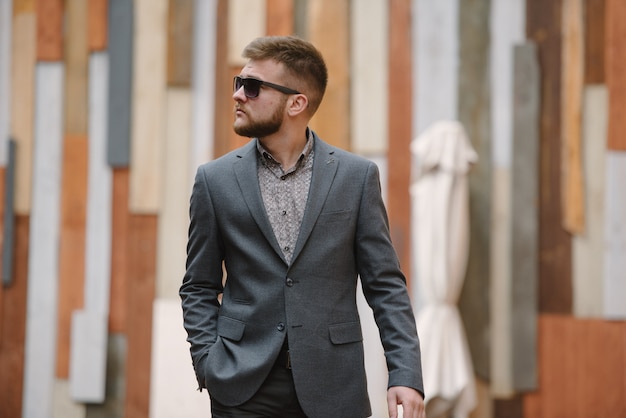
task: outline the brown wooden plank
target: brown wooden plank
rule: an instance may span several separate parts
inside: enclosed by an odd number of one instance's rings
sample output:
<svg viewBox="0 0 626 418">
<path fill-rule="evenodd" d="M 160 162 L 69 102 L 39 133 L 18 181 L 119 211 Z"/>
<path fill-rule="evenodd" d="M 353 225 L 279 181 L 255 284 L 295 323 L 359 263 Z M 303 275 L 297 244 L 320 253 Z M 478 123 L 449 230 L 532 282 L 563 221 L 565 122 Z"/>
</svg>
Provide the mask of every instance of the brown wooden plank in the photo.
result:
<svg viewBox="0 0 626 418">
<path fill-rule="evenodd" d="M 294 0 L 266 0 L 266 34 L 271 36 L 276 35 L 289 35 L 294 33 Z"/>
<path fill-rule="evenodd" d="M 88 7 L 88 49 L 91 51 L 99 51 L 107 49 L 108 25 L 108 0 L 89 0 Z"/>
<path fill-rule="evenodd" d="M 14 15 L 18 14 L 35 12 L 36 4 L 39 0 L 13 0 L 13 13 Z"/>
<path fill-rule="evenodd" d="M 73 136 L 69 135 L 65 137 L 63 153 L 63 165 L 61 199 L 61 219 L 59 257 L 59 275 L 57 351 L 56 375 L 60 378 L 69 378 L 69 372 L 71 329 L 72 312 L 83 307 L 84 295 L 86 211 L 87 192 L 88 156 L 87 141 L 85 136 Z"/>
<path fill-rule="evenodd" d="M 111 288 L 109 322 L 109 333 L 122 333 L 126 332 L 128 271 L 127 266 L 130 260 L 128 252 L 130 215 L 128 202 L 129 198 L 129 170 L 125 168 L 115 168 L 113 172 L 112 232 L 111 264 Z"/>
<path fill-rule="evenodd" d="M 562 167 L 561 176 L 562 198 L 562 217 L 563 227 L 572 234 L 580 234 L 584 232 L 585 226 L 585 212 L 581 141 L 582 143 L 582 103 L 584 79 L 584 69 L 583 0 L 563 0 L 562 41 L 562 81 L 561 98 L 562 120 L 562 152 L 561 159 Z"/>
<path fill-rule="evenodd" d="M 539 249 L 539 312 L 570 313 L 572 309 L 572 282 L 571 237 L 563 228 L 561 222 L 561 190 L 560 186 L 561 156 L 561 117 L 560 113 L 561 81 L 561 1 L 526 0 L 526 32 L 529 39 L 535 41 L 538 47 L 541 79 L 540 153 L 540 191 L 539 210 L 540 226 Z"/>
<path fill-rule="evenodd" d="M 168 13 L 167 78 L 167 82 L 169 86 L 189 87 L 191 83 L 192 51 L 193 47 L 192 43 L 193 39 L 193 22 L 194 0 L 170 0 Z"/>
<path fill-rule="evenodd" d="M 606 0 L 606 80 L 609 90 L 609 120 L 608 149 L 626 151 L 626 26 L 624 22 L 626 18 L 626 3 L 622 0 Z"/>
<path fill-rule="evenodd" d="M 12 286 L 7 288 L 3 288 L 0 296 L 3 300 L 0 315 L 0 418 L 20 417 L 22 410 L 22 394 L 24 375 L 23 369 L 26 319 L 27 277 L 29 234 L 29 227 L 30 221 L 28 216 L 17 216 L 15 223 L 14 279 Z"/>
<path fill-rule="evenodd" d="M 584 3 L 584 13 L 585 21 L 584 34 L 585 38 L 584 42 L 585 52 L 584 64 L 585 72 L 584 84 L 603 84 L 605 81 L 605 4 L 606 0 L 586 0 Z"/>
<path fill-rule="evenodd" d="M 63 59 L 63 19 L 64 9 L 63 0 L 36 0 L 37 16 L 37 60 L 42 61 L 59 61 Z"/>
<path fill-rule="evenodd" d="M 64 109 L 64 132 L 69 135 L 86 135 L 88 123 L 88 48 L 87 40 L 88 36 L 87 22 L 88 24 L 87 3 L 83 0 L 69 0 L 65 2 L 66 11 L 64 25 L 65 98 Z"/>
<path fill-rule="evenodd" d="M 132 215 L 129 222 L 129 242 L 128 247 L 129 257 L 127 290 L 128 294 L 127 317 L 127 339 L 128 343 L 126 377 L 126 393 L 125 408 L 126 416 L 136 418 L 149 418 L 150 392 L 152 324 L 153 303 L 155 292 L 157 224 L 157 217 L 152 215 Z"/>
<path fill-rule="evenodd" d="M 313 130 L 323 139 L 331 144 L 344 149 L 350 149 L 350 98 L 349 94 L 350 86 L 349 72 L 350 66 L 349 59 L 350 55 L 349 50 L 350 35 L 349 30 L 349 2 L 332 0 L 319 0 L 308 3 L 307 23 L 308 27 L 308 34 L 307 39 L 315 45 L 323 55 L 328 69 L 328 83 L 324 98 L 310 124 Z"/>
<path fill-rule="evenodd" d="M 388 155 L 387 206 L 392 240 L 399 257 L 402 269 L 409 280 L 411 271 L 410 236 L 410 199 L 409 194 L 411 162 L 411 156 L 409 150 L 412 137 L 412 129 L 411 118 L 406 116 L 412 114 L 411 15 L 411 0 L 391 0 L 389 7 L 389 18 L 390 26 L 389 41 L 388 120 L 389 134 Z"/>
<path fill-rule="evenodd" d="M 215 129 L 214 154 L 215 158 L 220 156 L 231 150 L 235 135 L 232 128 L 233 119 L 232 80 L 232 74 L 235 69 L 231 69 L 228 64 L 228 0 L 218 0 L 217 9 L 216 49 L 215 88 Z M 237 68 L 237 73 L 241 70 Z"/>
<path fill-rule="evenodd" d="M 539 345 L 540 383 L 538 391 L 524 396 L 524 416 L 528 418 L 579 417 L 622 417 L 626 415 L 626 321 L 582 320 L 570 316 L 542 315 L 539 320 Z"/>
</svg>

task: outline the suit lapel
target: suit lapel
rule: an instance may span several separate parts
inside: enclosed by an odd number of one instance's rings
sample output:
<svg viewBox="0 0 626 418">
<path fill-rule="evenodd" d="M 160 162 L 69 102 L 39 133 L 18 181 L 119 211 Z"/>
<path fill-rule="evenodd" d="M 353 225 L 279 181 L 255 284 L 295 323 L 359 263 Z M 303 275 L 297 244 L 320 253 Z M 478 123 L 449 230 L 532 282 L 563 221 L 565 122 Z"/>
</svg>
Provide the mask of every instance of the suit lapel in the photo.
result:
<svg viewBox="0 0 626 418">
<path fill-rule="evenodd" d="M 320 139 L 314 133 L 315 141 L 315 154 L 314 158 L 312 178 L 306 207 L 299 234 L 291 263 L 295 260 L 307 241 L 321 211 L 328 194 L 338 168 L 339 161 L 334 155 L 334 149 Z"/>
<path fill-rule="evenodd" d="M 242 149 L 237 161 L 233 165 L 234 171 L 245 202 L 252 216 L 267 240 L 278 255 L 284 260 L 283 254 L 279 246 L 268 218 L 266 212 L 262 198 L 258 181 L 257 164 L 256 140 L 252 140 Z"/>
</svg>

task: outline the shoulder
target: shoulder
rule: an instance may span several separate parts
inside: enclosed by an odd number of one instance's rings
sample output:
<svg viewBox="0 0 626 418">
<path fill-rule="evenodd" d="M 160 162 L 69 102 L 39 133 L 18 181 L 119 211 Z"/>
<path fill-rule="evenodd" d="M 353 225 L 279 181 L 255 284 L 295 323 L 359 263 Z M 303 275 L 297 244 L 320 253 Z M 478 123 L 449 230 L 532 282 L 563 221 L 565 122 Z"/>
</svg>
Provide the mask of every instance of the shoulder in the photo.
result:
<svg viewBox="0 0 626 418">
<path fill-rule="evenodd" d="M 206 174 L 225 173 L 227 169 L 237 162 L 242 160 L 244 158 L 256 158 L 256 140 L 254 138 L 241 147 L 227 153 L 215 159 L 198 166 L 198 172 Z"/>
<path fill-rule="evenodd" d="M 331 158 L 335 158 L 343 164 L 346 164 L 351 167 L 359 167 L 363 169 L 373 169 L 377 170 L 376 164 L 372 161 L 364 157 L 338 147 L 328 144 L 320 138 L 314 133 L 315 141 L 315 150 L 316 158 L 319 156 Z"/>
</svg>

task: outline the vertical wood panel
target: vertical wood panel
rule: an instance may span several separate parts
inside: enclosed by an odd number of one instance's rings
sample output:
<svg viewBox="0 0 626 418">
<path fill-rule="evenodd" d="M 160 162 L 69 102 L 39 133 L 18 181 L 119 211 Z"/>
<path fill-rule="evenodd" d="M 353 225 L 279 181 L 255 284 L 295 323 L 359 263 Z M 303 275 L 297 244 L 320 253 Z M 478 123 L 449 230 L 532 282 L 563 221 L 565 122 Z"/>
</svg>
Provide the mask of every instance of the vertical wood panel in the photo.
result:
<svg viewBox="0 0 626 418">
<path fill-rule="evenodd" d="M 63 145 L 63 84 L 64 76 L 62 63 L 42 63 L 37 66 L 37 91 L 35 115 L 35 135 L 37 146 L 34 153 L 33 168 L 33 204 L 32 208 L 29 243 L 28 276 L 27 319 L 25 351 L 23 405 L 25 417 L 51 417 L 52 409 L 57 336 L 60 224 Z"/>
<path fill-rule="evenodd" d="M 329 143 L 344 149 L 350 149 L 351 142 L 350 137 L 350 85 L 349 74 L 350 69 L 349 60 L 350 55 L 349 34 L 349 1 L 323 0 L 310 0 L 308 12 L 308 38 L 324 56 L 328 70 L 328 83 L 324 98 L 316 113 L 310 123 L 311 127 L 323 139 Z"/>
<path fill-rule="evenodd" d="M 609 118 L 608 149 L 626 151 L 626 26 L 624 22 L 626 18 L 626 2 L 619 0 L 606 0 L 606 80 L 609 90 L 610 109 Z"/>
<path fill-rule="evenodd" d="M 132 215 L 129 224 L 129 260 L 133 260 L 128 264 L 127 301 L 127 327 L 128 349 L 126 377 L 126 388 L 125 413 L 127 417 L 140 418 L 149 418 L 150 395 L 152 322 L 153 303 L 155 292 L 155 279 L 157 228 L 157 216 Z"/>
<path fill-rule="evenodd" d="M 605 6 L 606 0 L 586 0 L 584 3 L 584 46 L 585 50 L 584 65 L 585 73 L 584 82 L 587 84 L 600 84 L 605 82 Z"/>
<path fill-rule="evenodd" d="M 88 47 L 89 51 L 101 51 L 107 49 L 108 25 L 108 4 L 109 0 L 88 0 Z"/>
<path fill-rule="evenodd" d="M 235 135 L 232 128 L 233 119 L 232 108 L 232 84 L 231 71 L 228 61 L 228 41 L 229 33 L 227 24 L 229 12 L 229 5 L 228 0 L 217 0 L 216 56 L 215 81 L 215 124 L 214 135 L 215 139 L 214 146 L 214 156 L 218 157 L 226 153 L 230 148 L 231 138 Z"/>
<path fill-rule="evenodd" d="M 37 13 L 38 17 L 37 22 L 37 60 L 42 61 L 59 61 L 63 59 L 63 32 L 64 10 L 63 0 L 37 0 Z"/>
<path fill-rule="evenodd" d="M 415 52 L 416 76 L 416 107 L 413 111 L 415 124 L 415 136 L 419 135 L 432 124 L 440 120 L 458 120 L 458 80 L 459 58 L 459 0 L 440 1 L 436 2 L 428 0 L 416 0 L 416 22 Z"/>
<path fill-rule="evenodd" d="M 167 0 L 139 0 L 134 3 L 136 23 L 134 34 L 134 52 L 132 109 L 131 142 L 130 201 L 131 212 L 141 214 L 153 214 L 158 212 L 162 199 L 161 193 L 165 103 L 167 31 Z"/>
<path fill-rule="evenodd" d="M 112 191 L 111 170 L 106 161 L 106 140 L 108 65 L 108 55 L 104 53 L 94 53 L 90 55 L 89 74 L 89 126 L 88 167 L 86 185 L 85 241 L 84 258 L 84 311 L 73 311 L 71 333 L 70 386 L 72 398 L 77 401 L 99 403 L 105 400 L 107 345 L 107 330 L 110 294 L 111 248 L 111 197 Z"/>
<path fill-rule="evenodd" d="M 539 204 L 540 210 L 539 277 L 539 312 L 570 313 L 572 308 L 572 283 L 571 240 L 569 234 L 562 228 L 561 217 L 561 143 L 561 119 L 560 108 L 561 86 L 561 0 L 552 1 L 547 3 L 541 0 L 527 0 L 527 37 L 537 43 L 539 56 L 541 83 L 540 152 L 540 197 Z"/>
<path fill-rule="evenodd" d="M 13 264 L 14 262 L 14 280 L 12 286 L 0 288 L 0 414 L 1 418 L 21 417 L 22 403 L 22 394 L 24 378 L 24 350 L 26 315 L 28 250 L 29 244 L 29 218 L 25 216 L 18 216 L 15 220 L 15 246 Z"/>
<path fill-rule="evenodd" d="M 59 289 L 57 349 L 57 360 L 56 373 L 58 378 L 67 378 L 69 374 L 69 368 L 71 321 L 72 311 L 83 307 L 85 263 L 85 229 L 86 211 L 88 144 L 86 136 L 77 136 L 67 135 L 64 141 L 61 194 L 61 223 L 59 247 Z"/>
<path fill-rule="evenodd" d="M 582 149 L 585 187 L 586 193 L 585 197 L 586 229 L 584 233 L 573 238 L 573 260 L 574 314 L 579 317 L 601 317 L 603 313 L 603 302 L 604 280 L 597 279 L 604 276 L 605 238 L 604 234 L 605 214 L 605 183 L 607 178 L 606 161 L 606 146 L 608 103 L 608 93 L 605 85 L 587 85 L 584 92 L 583 115 Z"/>
<path fill-rule="evenodd" d="M 626 189 L 623 184 L 626 177 L 626 152 L 614 151 L 610 150 L 607 155 L 606 165 L 607 169 L 606 174 L 605 227 L 604 237 L 605 241 L 605 252 L 604 293 L 605 297 L 604 312 L 605 317 L 616 319 L 626 319 L 626 196 Z"/>
<path fill-rule="evenodd" d="M 193 97 L 192 118 L 192 143 L 190 149 L 188 177 L 193 181 L 197 167 L 212 158 L 215 140 L 216 122 L 215 118 L 217 93 L 216 85 L 216 71 L 217 63 L 216 59 L 218 47 L 217 42 L 217 36 L 219 25 L 217 18 L 218 1 L 214 0 L 209 2 L 202 0 L 196 0 L 194 12 L 194 43 L 192 78 L 192 93 Z"/>
<path fill-rule="evenodd" d="M 511 248 L 511 293 L 510 297 L 512 317 L 511 324 L 512 333 L 511 348 L 513 387 L 518 391 L 527 391 L 535 389 L 537 384 L 537 359 L 536 355 L 537 335 L 538 241 L 539 233 L 538 207 L 539 195 L 539 145 L 540 81 L 536 47 L 534 43 L 528 42 L 514 48 L 515 67 L 514 72 L 514 90 L 513 155 L 511 181 Z"/>
<path fill-rule="evenodd" d="M 17 214 L 24 215 L 30 213 L 31 201 L 32 171 L 33 145 L 35 64 L 36 56 L 36 17 L 34 13 L 24 13 L 24 11 L 35 7 L 31 4 L 27 8 L 27 1 L 14 3 L 14 11 L 12 41 L 12 70 L 11 91 L 20 93 L 11 95 L 11 135 L 16 141 L 16 146 L 19 150 L 16 163 L 16 195 L 15 206 Z"/>
<path fill-rule="evenodd" d="M 350 4 L 351 19 L 350 24 L 351 61 L 350 100 L 351 115 L 352 151 L 360 154 L 372 156 L 381 156 L 386 153 L 388 144 L 387 137 L 389 131 L 388 118 L 388 103 L 389 94 L 387 82 L 389 75 L 389 8 L 387 3 L 376 0 L 371 1 L 353 0 Z"/>
<path fill-rule="evenodd" d="M 64 26 L 64 59 L 66 70 L 65 88 L 64 121 L 65 133 L 69 135 L 87 135 L 88 105 L 88 85 L 87 81 L 88 65 L 88 55 L 87 2 L 83 0 L 66 0 L 66 12 Z"/>
<path fill-rule="evenodd" d="M 523 42 L 525 38 L 525 0 L 503 1 L 492 2 L 490 21 L 490 39 L 491 127 L 492 149 L 491 154 L 492 174 L 490 238 L 490 319 L 489 324 L 490 360 L 489 373 L 491 388 L 495 397 L 510 397 L 513 392 L 512 360 L 511 297 L 511 196 L 512 192 L 510 177 L 515 114 L 513 110 L 514 72 L 514 46 Z M 476 363 L 475 370 L 480 376 L 486 371 Z M 484 165 L 488 162 L 483 157 L 477 165 Z"/>
<path fill-rule="evenodd" d="M 189 159 L 191 100 L 191 95 L 188 89 L 169 88 L 167 95 L 167 126 L 165 152 L 168 157 L 164 164 L 164 177 L 163 192 L 167 199 L 163 202 L 158 221 L 157 292 L 157 297 L 161 298 L 178 299 L 178 292 L 185 270 L 187 234 L 189 223 L 189 198 L 192 185 L 187 171 L 180 168 L 189 166 Z"/>
<path fill-rule="evenodd" d="M 11 100 L 11 69 L 12 57 L 11 51 L 13 10 L 11 1 L 4 1 L 0 3 L 0 141 L 4 141 L 10 138 L 10 120 L 11 110 L 10 106 Z M 6 148 L 0 145 L 0 167 L 4 167 L 7 162 Z"/>
<path fill-rule="evenodd" d="M 126 325 L 128 301 L 128 271 L 127 266 L 130 262 L 129 247 L 129 239 L 130 217 L 128 202 L 129 194 L 129 169 L 113 169 L 112 201 L 111 256 L 111 293 L 109 313 L 109 333 L 124 333 L 127 329 Z"/>
<path fill-rule="evenodd" d="M 294 33 L 294 0 L 266 0 L 266 35 L 272 36 L 277 35 L 290 35 Z"/>
<path fill-rule="evenodd" d="M 626 323 L 597 320 L 580 320 L 567 316 L 541 315 L 539 322 L 539 355 L 541 372 L 539 390 L 533 394 L 525 395 L 524 404 L 524 416 L 528 418 L 579 417 L 626 417 L 626 377 L 624 373 L 626 366 Z"/>
<path fill-rule="evenodd" d="M 489 49 L 490 42 L 489 21 L 491 0 L 475 0 L 470 2 L 464 1 L 459 2 L 459 27 L 458 109 L 458 119 L 463 125 L 472 144 L 478 155 L 478 163 L 474 164 L 468 174 L 469 186 L 469 251 L 464 283 L 458 304 L 468 340 L 475 371 L 487 379 L 490 375 L 490 346 L 488 337 L 490 326 L 489 308 L 490 294 L 490 252 L 491 165 L 487 162 L 491 161 L 490 108 Z"/>
<path fill-rule="evenodd" d="M 190 86 L 191 82 L 192 46 L 193 20 L 193 12 L 194 0 L 170 0 L 168 13 L 167 76 L 167 82 L 168 86 L 186 87 Z"/>
<path fill-rule="evenodd" d="M 582 169 L 581 140 L 582 94 L 584 79 L 584 69 L 583 0 L 563 0 L 562 25 L 562 84 L 561 95 L 562 128 L 561 183 L 562 193 L 563 227 L 572 234 L 579 234 L 583 232 L 585 227 L 584 196 Z"/>
<path fill-rule="evenodd" d="M 109 63 L 109 75 L 110 79 L 108 97 L 108 139 L 107 162 L 114 167 L 127 167 L 130 163 L 131 98 L 133 69 L 133 52 L 134 12 L 132 0 L 109 0 L 108 19 L 110 26 L 108 33 Z"/>
<path fill-rule="evenodd" d="M 387 183 L 388 191 L 388 208 L 391 236 L 400 260 L 401 266 L 410 284 L 411 261 L 410 236 L 410 219 L 411 213 L 409 192 L 411 164 L 410 145 L 412 138 L 412 128 L 411 119 L 407 116 L 412 114 L 412 78 L 413 72 L 411 60 L 411 0 L 392 0 L 389 4 L 389 20 L 390 24 L 389 43 L 388 79 L 387 84 L 389 93 L 388 102 L 388 179 Z"/>
</svg>

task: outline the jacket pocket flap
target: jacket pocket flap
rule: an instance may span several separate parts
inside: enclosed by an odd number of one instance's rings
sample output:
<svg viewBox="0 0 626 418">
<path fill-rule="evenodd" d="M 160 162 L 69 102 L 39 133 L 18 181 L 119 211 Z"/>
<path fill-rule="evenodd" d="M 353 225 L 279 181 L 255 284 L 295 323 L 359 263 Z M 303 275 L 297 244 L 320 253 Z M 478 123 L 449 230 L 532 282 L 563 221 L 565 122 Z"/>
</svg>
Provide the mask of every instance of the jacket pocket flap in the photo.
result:
<svg viewBox="0 0 626 418">
<path fill-rule="evenodd" d="M 245 323 L 241 321 L 229 317 L 223 316 L 218 317 L 218 322 L 217 331 L 219 336 L 232 340 L 237 341 L 242 339 L 245 328 Z"/>
<path fill-rule="evenodd" d="M 363 340 L 362 332 L 361 327 L 359 322 L 351 322 L 349 323 L 335 324 L 329 326 L 329 331 L 330 339 L 333 344 L 344 344 L 348 343 L 359 342 Z"/>
</svg>

